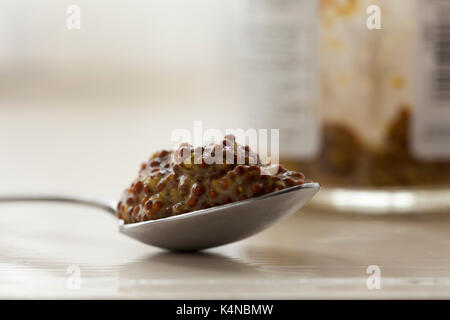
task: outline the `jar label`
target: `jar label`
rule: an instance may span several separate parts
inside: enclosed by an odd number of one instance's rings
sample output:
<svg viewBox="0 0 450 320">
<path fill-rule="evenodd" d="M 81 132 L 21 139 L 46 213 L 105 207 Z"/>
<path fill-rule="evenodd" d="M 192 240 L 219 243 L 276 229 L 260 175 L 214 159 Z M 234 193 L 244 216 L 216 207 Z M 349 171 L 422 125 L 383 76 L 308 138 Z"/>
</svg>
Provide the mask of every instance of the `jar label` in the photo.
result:
<svg viewBox="0 0 450 320">
<path fill-rule="evenodd" d="M 450 159 L 450 153 L 450 1 L 444 0 L 436 0 L 432 1 L 419 1 L 419 14 L 416 69 L 416 83 L 417 105 L 412 122 L 412 149 L 416 157 L 423 159 Z"/>
<path fill-rule="evenodd" d="M 320 124 L 317 112 L 318 85 L 317 30 L 317 0 L 283 0 L 249 0 L 247 33 L 246 42 L 248 50 L 246 59 L 248 68 L 245 81 L 248 85 L 247 90 L 249 101 L 249 114 L 252 125 L 259 127 L 278 129 L 280 137 L 279 146 L 281 156 L 291 158 L 312 158 L 317 155 L 320 145 Z"/>
</svg>

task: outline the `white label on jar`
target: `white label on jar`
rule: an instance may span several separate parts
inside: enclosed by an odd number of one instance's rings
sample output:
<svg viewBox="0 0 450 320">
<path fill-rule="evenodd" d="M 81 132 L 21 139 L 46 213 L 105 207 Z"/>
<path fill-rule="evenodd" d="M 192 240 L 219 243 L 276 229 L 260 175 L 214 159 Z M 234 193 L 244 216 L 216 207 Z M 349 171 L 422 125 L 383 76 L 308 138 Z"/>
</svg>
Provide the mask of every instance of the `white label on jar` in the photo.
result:
<svg viewBox="0 0 450 320">
<path fill-rule="evenodd" d="M 440 0 L 424 1 L 420 0 L 418 13 L 419 17 L 418 39 L 417 43 L 418 49 L 416 69 L 416 77 L 417 107 L 413 116 L 412 149 L 416 157 L 427 160 L 450 159 L 450 0 Z"/>
<path fill-rule="evenodd" d="M 281 157 L 300 158 L 313 158 L 318 153 L 320 142 L 320 124 L 317 114 L 318 80 L 317 19 L 317 0 L 254 0 L 249 2 L 248 31 L 246 40 L 247 44 L 247 91 L 249 98 L 249 114 L 252 125 L 264 128 L 280 129 L 280 153 Z"/>
</svg>

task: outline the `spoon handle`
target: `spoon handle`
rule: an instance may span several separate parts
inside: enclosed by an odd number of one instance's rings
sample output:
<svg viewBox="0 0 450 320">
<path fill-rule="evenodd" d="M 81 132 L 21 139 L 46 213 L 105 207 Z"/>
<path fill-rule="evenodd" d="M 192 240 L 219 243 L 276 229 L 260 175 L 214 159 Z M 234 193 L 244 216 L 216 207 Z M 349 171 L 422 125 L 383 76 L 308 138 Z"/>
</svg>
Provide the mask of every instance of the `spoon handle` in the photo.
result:
<svg viewBox="0 0 450 320">
<path fill-rule="evenodd" d="M 30 195 L 0 195 L 0 203 L 5 202 L 54 202 L 84 205 L 91 207 L 99 208 L 104 210 L 115 216 L 116 214 L 115 204 L 111 201 L 106 200 L 97 198 L 85 197 L 80 195 L 60 194 L 41 195 L 37 194 Z"/>
</svg>

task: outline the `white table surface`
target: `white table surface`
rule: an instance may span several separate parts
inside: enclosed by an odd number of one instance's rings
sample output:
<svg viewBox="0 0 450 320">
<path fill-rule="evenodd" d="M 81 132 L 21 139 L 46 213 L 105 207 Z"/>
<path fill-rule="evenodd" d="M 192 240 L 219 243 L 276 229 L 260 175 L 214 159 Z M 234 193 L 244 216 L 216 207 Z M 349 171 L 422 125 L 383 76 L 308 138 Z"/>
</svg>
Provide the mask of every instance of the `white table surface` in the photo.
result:
<svg viewBox="0 0 450 320">
<path fill-rule="evenodd" d="M 55 204 L 29 204 L 0 204 L 0 298 L 112 298 L 116 299 L 181 298 L 450 298 L 450 214 L 444 215 L 375 217 L 316 211 L 307 208 L 262 233 L 238 243 L 194 254 L 171 253 L 141 244 L 118 233 L 116 220 L 96 209 Z M 175 119 L 176 124 L 165 125 L 163 114 L 133 102 L 125 111 L 113 104 L 97 109 L 85 101 L 58 108 L 57 103 L 36 105 L 31 98 L 28 102 L 0 101 L 0 147 L 2 151 L 0 193 L 65 191 L 88 193 L 115 200 L 135 175 L 140 162 L 155 149 L 167 145 L 167 135 L 184 121 L 189 122 L 202 115 L 196 111 Z M 366 285 L 368 275 L 365 271 L 369 265 L 379 265 L 381 272 L 381 289 L 369 290 Z M 154 102 L 159 109 L 181 110 L 181 105 L 165 103 Z M 233 118 L 223 114 L 217 117 L 227 123 L 233 123 Z M 67 270 L 80 270 L 80 277 L 74 279 Z M 233 102 L 222 100 L 215 105 L 219 108 Z"/>
<path fill-rule="evenodd" d="M 450 260 L 448 232 L 450 225 L 450 217 L 375 218 L 328 214 L 306 210 L 298 213 L 263 233 L 238 243 L 198 253 L 171 253 L 141 244 L 118 233 L 116 221 L 95 209 L 76 208 L 59 205 L 2 205 L 0 228 L 2 239 L 0 246 L 0 298 L 168 298 L 172 299 L 203 298 L 405 298 L 450 298 Z M 369 290 L 366 285 L 367 277 L 366 270 L 369 265 L 379 265 L 381 272 L 381 290 Z M 80 270 L 80 287 L 71 275 L 68 270 Z"/>
</svg>

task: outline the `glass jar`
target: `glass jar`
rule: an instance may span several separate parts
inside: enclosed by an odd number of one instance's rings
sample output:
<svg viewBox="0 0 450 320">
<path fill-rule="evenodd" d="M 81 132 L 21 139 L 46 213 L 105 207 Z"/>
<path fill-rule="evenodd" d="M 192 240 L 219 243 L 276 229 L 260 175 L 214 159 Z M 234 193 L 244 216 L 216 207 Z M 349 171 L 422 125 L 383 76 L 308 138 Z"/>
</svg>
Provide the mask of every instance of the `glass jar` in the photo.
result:
<svg viewBox="0 0 450 320">
<path fill-rule="evenodd" d="M 442 211 L 450 208 L 450 18 L 450 2 L 443 0 L 426 1 L 404 0 L 328 0 L 314 1 L 300 0 L 283 2 L 317 4 L 311 12 L 317 23 L 291 25 L 292 30 L 300 29 L 318 41 L 303 37 L 290 39 L 292 48 L 303 48 L 297 51 L 285 49 L 280 56 L 287 61 L 297 61 L 296 56 L 302 60 L 299 64 L 291 63 L 290 71 L 271 74 L 253 73 L 253 79 L 261 83 L 270 82 L 274 75 L 281 79 L 269 90 L 251 91 L 249 103 L 263 112 L 258 125 L 280 129 L 281 160 L 289 169 L 298 170 L 322 184 L 323 188 L 312 203 L 317 206 L 346 211 L 385 213 Z M 268 19 L 259 17 L 258 23 L 267 25 L 259 35 L 282 36 Z M 307 77 L 310 83 L 296 81 L 292 74 L 300 74 Z M 316 59 L 303 60 L 305 55 L 310 59 L 317 50 Z M 378 18 L 381 25 L 368 23 Z M 302 99 L 295 99 L 299 92 Z M 319 90 L 311 89 L 315 84 Z M 284 90 L 273 90 L 279 86 Z M 317 69 L 316 75 L 310 74 Z"/>
</svg>

